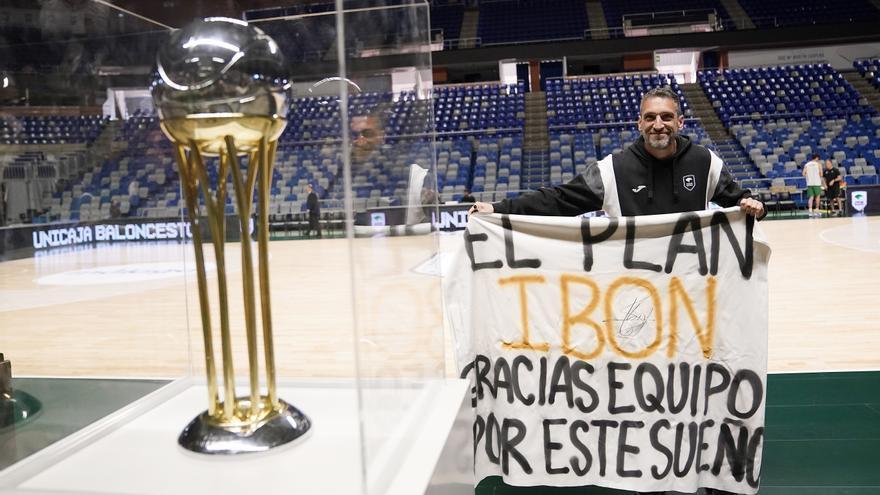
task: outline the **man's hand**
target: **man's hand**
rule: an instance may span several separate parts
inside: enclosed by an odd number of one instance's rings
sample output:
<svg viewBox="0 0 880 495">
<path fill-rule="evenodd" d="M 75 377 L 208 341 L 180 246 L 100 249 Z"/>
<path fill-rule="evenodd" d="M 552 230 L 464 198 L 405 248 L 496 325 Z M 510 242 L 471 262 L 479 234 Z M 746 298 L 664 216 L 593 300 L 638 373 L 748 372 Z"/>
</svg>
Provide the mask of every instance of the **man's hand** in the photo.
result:
<svg viewBox="0 0 880 495">
<path fill-rule="evenodd" d="M 494 208 L 491 203 L 481 202 L 475 202 L 472 206 L 468 211 L 468 215 L 475 213 L 494 213 Z"/>
<path fill-rule="evenodd" d="M 751 198 L 743 198 L 740 202 L 740 207 L 743 212 L 750 215 L 757 217 L 761 217 L 764 212 L 764 207 L 763 203 L 755 199 Z"/>
</svg>

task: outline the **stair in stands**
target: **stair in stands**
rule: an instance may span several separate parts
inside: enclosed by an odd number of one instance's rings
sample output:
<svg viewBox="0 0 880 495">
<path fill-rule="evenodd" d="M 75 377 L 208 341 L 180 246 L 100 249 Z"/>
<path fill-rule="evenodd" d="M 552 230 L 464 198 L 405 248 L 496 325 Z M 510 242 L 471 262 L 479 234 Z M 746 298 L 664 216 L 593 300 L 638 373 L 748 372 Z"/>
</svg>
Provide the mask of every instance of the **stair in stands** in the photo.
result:
<svg viewBox="0 0 880 495">
<path fill-rule="evenodd" d="M 680 86 L 692 112 L 692 116 L 699 119 L 711 138 L 715 143 L 729 139 L 730 135 L 722 122 L 718 117 L 711 103 L 706 96 L 701 86 L 697 83 L 680 84 Z"/>
<path fill-rule="evenodd" d="M 533 190 L 550 184 L 548 157 L 548 153 L 545 148 L 544 150 L 528 151 L 524 151 L 521 183 L 523 189 L 529 190 Z"/>
<path fill-rule="evenodd" d="M 871 85 L 859 72 L 853 71 L 848 71 L 846 72 L 841 72 L 844 78 L 864 99 L 880 113 L 880 90 Z"/>
<path fill-rule="evenodd" d="M 734 23 L 736 29 L 740 30 L 749 29 L 755 29 L 756 27 L 747 13 L 740 4 L 738 0 L 721 0 L 721 3 Z"/>
<path fill-rule="evenodd" d="M 760 174 L 758 169 L 746 153 L 740 144 L 735 140 L 728 137 L 722 140 L 716 140 L 714 143 L 715 150 L 724 163 L 728 171 L 735 178 L 740 181 L 757 178 Z"/>
<path fill-rule="evenodd" d="M 546 92 L 542 91 L 533 91 L 525 95 L 525 122 L 524 151 L 546 151 L 549 146 Z"/>
<path fill-rule="evenodd" d="M 473 48 L 478 46 L 476 42 L 477 40 L 479 16 L 479 9 L 470 7 L 466 9 L 463 15 L 460 33 L 460 42 L 458 46 L 460 48 Z"/>
<path fill-rule="evenodd" d="M 586 0 L 586 9 L 591 39 L 609 39 L 610 35 L 602 2 L 598 0 Z"/>
</svg>

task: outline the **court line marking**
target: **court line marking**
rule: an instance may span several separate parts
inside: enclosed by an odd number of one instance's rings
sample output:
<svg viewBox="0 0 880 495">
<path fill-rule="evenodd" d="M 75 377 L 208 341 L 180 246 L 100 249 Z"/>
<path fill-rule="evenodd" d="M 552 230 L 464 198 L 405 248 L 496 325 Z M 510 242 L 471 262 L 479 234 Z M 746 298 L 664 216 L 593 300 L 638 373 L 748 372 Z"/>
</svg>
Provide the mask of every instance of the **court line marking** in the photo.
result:
<svg viewBox="0 0 880 495">
<path fill-rule="evenodd" d="M 839 230 L 852 231 L 855 225 L 853 222 L 845 225 L 832 227 L 823 230 L 818 234 L 821 240 L 829 244 L 840 247 L 868 253 L 880 253 L 880 237 L 871 237 L 871 227 L 875 226 L 879 222 L 866 220 L 864 225 L 867 229 L 867 235 L 869 239 L 869 247 L 872 242 L 876 242 L 877 246 L 873 248 L 866 248 L 839 241 L 832 238 L 833 231 Z"/>
</svg>

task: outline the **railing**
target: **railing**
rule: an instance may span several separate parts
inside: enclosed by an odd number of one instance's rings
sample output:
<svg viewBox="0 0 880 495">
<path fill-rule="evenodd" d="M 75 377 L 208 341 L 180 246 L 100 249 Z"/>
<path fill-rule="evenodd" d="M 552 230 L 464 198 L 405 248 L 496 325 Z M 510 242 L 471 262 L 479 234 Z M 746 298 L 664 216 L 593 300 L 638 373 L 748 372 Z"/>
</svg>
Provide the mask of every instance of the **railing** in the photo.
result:
<svg viewBox="0 0 880 495">
<path fill-rule="evenodd" d="M 437 84 L 433 86 L 434 90 L 445 88 L 470 87 L 480 87 L 484 85 L 488 85 L 493 86 L 493 85 L 504 86 L 515 86 L 515 84 L 504 84 L 499 80 L 494 80 L 492 81 L 471 82 L 461 83 L 449 83 Z"/>
<path fill-rule="evenodd" d="M 742 114 L 729 116 L 728 119 L 731 124 L 738 123 L 742 123 L 750 121 L 761 121 L 788 118 L 799 118 L 807 120 L 817 118 L 827 118 L 828 116 L 823 113 L 822 115 L 815 115 L 810 112 L 796 112 L 774 113 L 767 114 L 767 113 L 754 112 L 750 114 Z M 848 120 L 852 116 L 865 114 L 864 111 L 847 111 L 842 112 Z M 840 118 L 836 116 L 832 118 Z"/>
<path fill-rule="evenodd" d="M 617 77 L 636 76 L 642 76 L 646 75 L 651 76 L 656 75 L 661 76 L 665 76 L 669 79 L 674 80 L 674 75 L 670 73 L 662 73 L 655 70 L 645 70 L 641 71 L 633 71 L 585 75 L 555 77 L 547 78 L 547 82 L 558 79 L 564 82 L 584 80 L 601 79 L 612 79 Z"/>
<path fill-rule="evenodd" d="M 455 6 L 464 6 L 465 4 L 464 0 L 447 0 L 439 1 L 435 0 L 430 2 L 432 8 L 439 8 Z"/>
<path fill-rule="evenodd" d="M 585 124 L 566 124 L 548 125 L 548 132 L 553 131 L 575 129 L 573 130 L 595 129 L 629 127 L 637 128 L 638 124 L 638 121 L 618 121 L 614 122 L 593 123 Z M 702 127 L 702 122 L 700 118 L 686 118 L 685 123 L 697 124 Z"/>
<path fill-rule="evenodd" d="M 472 37 L 468 38 L 461 38 L 443 39 L 443 49 L 475 48 L 483 46 L 481 37 Z"/>
<path fill-rule="evenodd" d="M 389 134 L 385 136 L 386 140 L 392 141 L 396 140 L 407 139 L 439 138 L 448 137 L 505 133 L 514 134 L 520 134 L 524 132 L 522 128 L 516 127 L 514 128 L 492 128 L 454 131 L 438 131 L 418 133 L 402 134 Z M 327 138 L 307 140 L 285 140 L 279 143 L 283 146 L 334 145 L 341 145 L 342 141 L 341 137 L 327 137 Z"/>
<path fill-rule="evenodd" d="M 716 18 L 715 22 L 716 30 L 744 30 L 764 28 L 771 25 L 774 28 L 804 25 L 809 24 L 789 24 L 785 23 L 783 18 L 776 16 L 748 17 L 741 17 Z M 606 37 L 611 38 L 628 36 L 633 37 L 649 36 L 667 33 L 649 32 L 632 32 L 627 34 L 624 27 L 609 27 L 605 28 L 597 28 L 585 29 L 583 33 L 582 39 L 588 40 Z M 666 24 L 655 24 L 650 27 L 680 27 L 682 23 L 668 23 Z"/>
<path fill-rule="evenodd" d="M 684 9 L 680 10 L 634 13 L 622 15 L 622 24 L 640 25 L 644 24 L 655 25 L 667 25 L 689 23 L 706 19 L 710 16 L 717 18 L 717 11 L 714 9 Z"/>
<path fill-rule="evenodd" d="M 622 27 L 607 27 L 605 28 L 597 28 L 585 29 L 583 35 L 583 39 L 587 40 L 601 38 L 610 38 L 623 37 L 624 32 Z"/>
<path fill-rule="evenodd" d="M 740 30 L 757 29 L 757 25 L 763 25 L 768 24 L 774 27 L 780 27 L 779 18 L 776 16 L 752 17 L 746 16 L 748 17 L 735 17 L 725 18 L 720 20 L 722 29 L 727 30 Z"/>
<path fill-rule="evenodd" d="M 510 41 L 488 43 L 484 43 L 480 46 L 488 46 L 517 45 L 537 43 L 552 43 L 556 42 L 579 41 L 583 39 L 582 37 L 574 36 L 569 37 L 547 38 L 532 39 L 528 40 Z"/>
<path fill-rule="evenodd" d="M 650 35 L 683 34 L 694 32 L 704 32 L 719 31 L 721 27 L 715 9 L 693 9 L 689 10 L 664 11 L 629 14 L 622 16 L 622 24 L 625 37 L 630 37 Z"/>
</svg>

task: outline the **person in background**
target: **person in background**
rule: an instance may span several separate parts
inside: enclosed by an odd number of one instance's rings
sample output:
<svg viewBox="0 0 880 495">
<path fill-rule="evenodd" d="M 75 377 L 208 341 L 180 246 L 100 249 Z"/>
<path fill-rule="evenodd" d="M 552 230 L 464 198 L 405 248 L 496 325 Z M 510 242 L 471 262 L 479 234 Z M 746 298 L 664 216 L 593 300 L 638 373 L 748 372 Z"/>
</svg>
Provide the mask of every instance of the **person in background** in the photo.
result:
<svg viewBox="0 0 880 495">
<path fill-rule="evenodd" d="M 129 183 L 128 190 L 128 194 L 130 198 L 135 197 L 139 195 L 139 184 L 137 180 L 133 180 Z"/>
<path fill-rule="evenodd" d="M 7 200 L 6 187 L 5 183 L 0 182 L 0 226 L 6 225 L 7 218 L 6 215 Z"/>
<path fill-rule="evenodd" d="M 121 217 L 121 209 L 120 204 L 118 200 L 112 200 L 109 210 L 110 218 L 114 219 Z"/>
<path fill-rule="evenodd" d="M 826 197 L 832 215 L 841 215 L 842 211 L 840 203 L 840 185 L 842 178 L 839 169 L 833 165 L 832 160 L 826 160 L 823 172 L 823 180 L 825 185 Z"/>
<path fill-rule="evenodd" d="M 439 196 L 436 190 L 430 187 L 423 187 L 420 193 L 420 200 L 424 216 L 424 221 L 429 222 L 435 221 L 432 217 L 432 212 L 436 211 L 436 209 L 439 203 Z"/>
<path fill-rule="evenodd" d="M 806 179 L 807 193 L 808 197 L 807 204 L 809 217 L 818 216 L 819 212 L 820 201 L 824 187 L 821 174 L 821 167 L 818 154 L 814 154 L 811 160 L 806 163 L 803 168 L 802 174 Z"/>
<path fill-rule="evenodd" d="M 313 230 L 316 232 L 316 238 L 322 238 L 322 235 L 320 223 L 320 205 L 317 194 L 315 192 L 312 185 L 308 183 L 306 190 L 308 194 L 307 198 L 308 220 L 308 229 L 306 234 L 310 237 Z"/>
<path fill-rule="evenodd" d="M 476 201 L 475 197 L 474 197 L 469 189 L 465 189 L 464 194 L 461 199 L 459 203 L 475 203 Z"/>
</svg>

